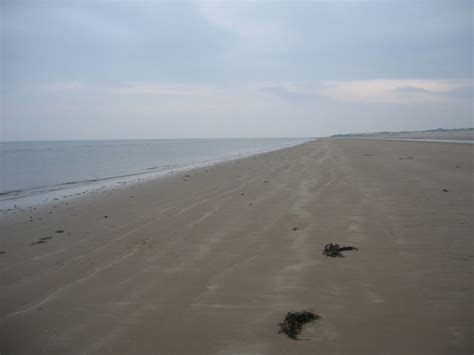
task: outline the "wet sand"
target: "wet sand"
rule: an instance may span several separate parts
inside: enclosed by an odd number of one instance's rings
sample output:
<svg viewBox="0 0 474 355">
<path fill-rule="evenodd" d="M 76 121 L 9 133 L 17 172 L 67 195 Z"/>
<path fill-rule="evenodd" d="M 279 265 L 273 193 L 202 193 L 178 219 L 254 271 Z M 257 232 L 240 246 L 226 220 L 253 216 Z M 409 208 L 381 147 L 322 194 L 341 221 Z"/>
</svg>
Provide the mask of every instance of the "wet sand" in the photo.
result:
<svg viewBox="0 0 474 355">
<path fill-rule="evenodd" d="M 80 197 L 58 207 L 47 206 L 28 212 L 0 217 L 0 351 L 1 355 L 42 354 L 328 354 L 333 353 L 384 354 L 470 354 L 473 350 L 473 268 L 474 262 L 473 145 L 417 142 L 324 139 L 287 149 L 258 155 L 99 194 Z M 278 325 L 288 311 L 310 309 L 322 318 L 304 327 L 299 342 L 278 333 Z M 325 244 L 332 242 L 359 247 L 359 251 L 346 251 L 343 258 L 329 258 L 321 254 Z"/>
</svg>

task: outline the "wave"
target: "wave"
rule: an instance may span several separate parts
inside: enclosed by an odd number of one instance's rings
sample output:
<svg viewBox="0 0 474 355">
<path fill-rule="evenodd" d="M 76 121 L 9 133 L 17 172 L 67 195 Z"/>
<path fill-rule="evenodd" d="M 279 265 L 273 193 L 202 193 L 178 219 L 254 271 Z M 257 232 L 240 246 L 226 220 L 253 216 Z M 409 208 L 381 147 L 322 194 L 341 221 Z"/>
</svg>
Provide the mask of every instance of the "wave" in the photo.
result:
<svg viewBox="0 0 474 355">
<path fill-rule="evenodd" d="M 144 171 L 101 178 L 79 180 L 75 181 L 69 181 L 53 185 L 37 186 L 31 188 L 14 190 L 0 192 L 0 201 L 8 200 L 17 198 L 20 196 L 25 196 L 31 194 L 36 194 L 40 193 L 58 191 L 67 188 L 77 186 L 82 186 L 102 181 L 106 182 L 112 180 L 124 178 L 128 178 L 143 175 L 149 173 L 152 171 L 162 171 L 171 170 L 180 166 L 176 164 L 169 164 L 171 165 L 166 165 L 148 168 Z"/>
</svg>

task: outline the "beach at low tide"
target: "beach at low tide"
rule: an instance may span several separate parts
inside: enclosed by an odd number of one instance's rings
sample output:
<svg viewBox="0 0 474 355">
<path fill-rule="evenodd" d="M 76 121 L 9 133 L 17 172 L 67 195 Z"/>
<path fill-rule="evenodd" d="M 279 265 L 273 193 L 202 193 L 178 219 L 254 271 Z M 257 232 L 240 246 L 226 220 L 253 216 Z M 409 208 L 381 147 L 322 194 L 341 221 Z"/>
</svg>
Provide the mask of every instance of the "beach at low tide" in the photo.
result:
<svg viewBox="0 0 474 355">
<path fill-rule="evenodd" d="M 346 139 L 321 139 L 305 144 L 178 173 L 99 194 L 88 194 L 63 203 L 38 206 L 35 210 L 0 216 L 0 354 L 338 354 L 470 354 L 473 350 L 473 269 L 474 263 L 473 144 Z M 310 310 L 322 317 L 304 327 L 298 342 L 278 333 L 279 325 L 289 311 Z M 332 242 L 356 247 L 360 250 L 346 251 L 343 258 L 330 258 L 321 254 L 325 245 Z"/>
</svg>

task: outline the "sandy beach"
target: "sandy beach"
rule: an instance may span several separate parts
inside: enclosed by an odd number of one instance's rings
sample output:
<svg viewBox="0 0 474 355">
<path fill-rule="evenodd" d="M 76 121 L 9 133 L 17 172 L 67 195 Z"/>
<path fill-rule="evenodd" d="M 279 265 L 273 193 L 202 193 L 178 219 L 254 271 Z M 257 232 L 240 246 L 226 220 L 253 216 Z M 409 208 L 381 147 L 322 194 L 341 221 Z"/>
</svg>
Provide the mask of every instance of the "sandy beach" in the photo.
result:
<svg viewBox="0 0 474 355">
<path fill-rule="evenodd" d="M 474 210 L 473 145 L 463 144 L 337 139 L 322 139 L 305 144 L 190 171 L 104 193 L 99 193 L 0 218 L 0 351 L 1 355 L 46 354 L 395 354 L 470 354 L 474 351 L 473 322 Z M 305 326 L 297 342 L 278 332 L 278 324 L 291 310 L 311 310 L 322 318 Z M 359 251 L 344 251 L 344 258 L 330 258 L 321 254 L 325 245 L 330 242 L 359 247 Z"/>
</svg>

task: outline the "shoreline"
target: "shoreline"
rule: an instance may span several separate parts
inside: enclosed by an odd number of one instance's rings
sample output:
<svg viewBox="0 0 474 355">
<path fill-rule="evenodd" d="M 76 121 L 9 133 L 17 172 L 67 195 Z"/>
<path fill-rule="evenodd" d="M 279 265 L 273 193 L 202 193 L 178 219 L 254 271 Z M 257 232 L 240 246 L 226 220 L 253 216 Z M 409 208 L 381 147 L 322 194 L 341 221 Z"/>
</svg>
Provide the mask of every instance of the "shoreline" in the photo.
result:
<svg viewBox="0 0 474 355">
<path fill-rule="evenodd" d="M 111 190 L 140 183 L 142 181 L 154 180 L 192 170 L 211 166 L 252 156 L 285 149 L 315 141 L 319 139 L 334 139 L 329 137 L 327 138 L 313 138 L 305 142 L 261 150 L 256 152 L 226 157 L 216 160 L 212 160 L 184 166 L 177 166 L 169 168 L 164 167 L 161 169 L 148 169 L 154 171 L 146 171 L 135 173 L 129 175 L 84 181 L 80 182 L 68 182 L 57 185 L 34 188 L 23 190 L 7 192 L 0 194 L 0 212 L 4 216 L 12 215 L 15 212 L 31 209 L 42 205 L 53 204 L 58 201 L 62 201 L 64 203 L 87 194 L 107 193 Z M 444 143 L 461 144 L 474 144 L 474 140 L 454 140 L 432 139 L 388 138 L 352 137 L 337 137 L 336 139 L 378 140 L 420 142 Z M 15 195 L 9 198 L 2 198 L 1 196 L 12 195 L 17 192 L 26 193 L 20 196 Z"/>
<path fill-rule="evenodd" d="M 0 257 L 0 352 L 4 354 L 29 354 L 40 350 L 48 354 L 156 354 L 207 354 L 362 353 L 427 354 L 466 353 L 472 351 L 472 286 L 465 281 L 471 279 L 474 259 L 472 244 L 474 208 L 472 202 L 473 145 L 346 139 L 320 139 L 284 149 L 268 152 L 139 183 L 105 194 L 84 196 L 54 209 L 50 205 L 34 210 L 32 223 L 27 213 L 1 220 Z M 278 333 L 278 325 L 289 311 L 311 310 L 322 318 L 304 326 L 300 342 Z M 359 251 L 346 251 L 343 258 L 330 258 L 321 254 L 327 243 L 355 246 Z"/>
<path fill-rule="evenodd" d="M 64 203 L 87 194 L 107 193 L 110 191 L 126 186 L 130 186 L 145 181 L 154 180 L 192 170 L 202 168 L 257 155 L 289 148 L 314 141 L 319 138 L 312 138 L 305 142 L 280 146 L 276 147 L 259 150 L 251 153 L 243 153 L 225 157 L 215 160 L 209 160 L 198 163 L 189 164 L 184 166 L 175 166 L 168 168 L 164 167 L 161 169 L 149 169 L 150 171 L 144 171 L 128 175 L 83 181 L 75 182 L 68 182 L 57 185 L 33 188 L 19 191 L 26 194 L 19 196 L 15 195 L 9 198 L 4 197 L 18 191 L 7 192 L 0 194 L 0 213 L 7 215 L 26 209 L 27 210 L 43 205 L 60 203 L 56 201 L 61 201 Z"/>
</svg>

